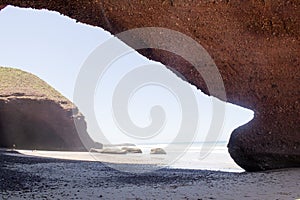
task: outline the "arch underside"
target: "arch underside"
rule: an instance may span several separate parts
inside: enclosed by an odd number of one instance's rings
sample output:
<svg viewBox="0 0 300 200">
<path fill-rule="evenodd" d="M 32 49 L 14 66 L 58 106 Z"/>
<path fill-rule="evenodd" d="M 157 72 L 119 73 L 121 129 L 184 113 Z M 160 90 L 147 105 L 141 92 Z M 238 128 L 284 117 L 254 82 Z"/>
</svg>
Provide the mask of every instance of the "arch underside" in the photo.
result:
<svg viewBox="0 0 300 200">
<path fill-rule="evenodd" d="M 259 1 L 246 1 L 239 0 L 210 2 L 153 0 L 155 1 L 118 1 L 114 0 L 90 1 L 60 1 L 56 0 L 42 1 L 29 0 L 25 1 L 18 1 L 0 0 L 0 5 L 11 5 L 56 11 L 84 23 L 104 28 L 114 34 L 134 28 L 145 27 L 163 27 L 178 31 L 191 37 L 198 42 L 209 52 L 219 69 L 225 85 L 228 101 L 252 109 L 255 113 L 255 117 L 251 122 L 234 131 L 229 142 L 229 151 L 235 162 L 248 171 L 253 171 L 286 167 L 300 167 L 300 137 L 299 133 L 300 127 L 299 118 L 300 108 L 299 103 L 300 67 L 300 37 L 300 18 L 299 13 L 300 1 L 296 0 L 289 1 L 277 0 L 271 2 Z M 164 51 L 154 49 L 139 51 L 147 57 L 171 67 L 185 76 L 188 81 L 207 93 L 208 91 L 202 78 L 192 66 L 181 58 L 177 56 Z M 154 43 L 155 37 L 143 41 L 149 44 Z"/>
</svg>

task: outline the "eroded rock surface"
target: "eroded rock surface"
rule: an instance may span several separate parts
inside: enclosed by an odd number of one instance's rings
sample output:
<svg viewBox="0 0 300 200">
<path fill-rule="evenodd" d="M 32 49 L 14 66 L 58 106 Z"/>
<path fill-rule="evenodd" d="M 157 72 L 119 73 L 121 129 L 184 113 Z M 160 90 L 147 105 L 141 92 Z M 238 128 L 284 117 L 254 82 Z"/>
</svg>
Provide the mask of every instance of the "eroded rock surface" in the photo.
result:
<svg viewBox="0 0 300 200">
<path fill-rule="evenodd" d="M 86 124 L 84 117 L 72 103 L 52 88 L 45 82 L 33 75 L 20 70 L 0 67 L 0 147 L 24 149 L 60 150 L 85 150 L 82 139 L 89 144 L 95 144 L 86 132 Z M 79 130 L 86 134 L 80 138 L 74 124 L 75 119 L 81 125 Z"/>
<path fill-rule="evenodd" d="M 126 151 L 128 153 L 143 153 L 141 149 L 137 147 L 122 147 L 121 149 Z"/>
<path fill-rule="evenodd" d="M 154 148 L 150 150 L 150 154 L 166 154 L 166 151 L 164 149 L 160 148 Z"/>
<path fill-rule="evenodd" d="M 281 0 L 249 1 L 235 0 L 194 1 L 186 0 L 180 1 L 158 0 L 148 1 L 84 0 L 61 1 L 57 0 L 42 1 L 29 0 L 25 1 L 17 0 L 0 0 L 0 5 L 13 5 L 40 9 L 44 8 L 57 11 L 81 22 L 102 27 L 114 34 L 134 28 L 143 27 L 163 27 L 182 32 L 200 43 L 211 55 L 218 67 L 224 81 L 228 101 L 254 110 L 255 114 L 254 120 L 246 126 L 241 127 L 233 132 L 228 146 L 230 154 L 237 163 L 246 170 L 252 171 L 288 167 L 300 167 L 300 137 L 299 133 L 300 127 L 300 109 L 299 98 L 300 72 L 299 68 L 300 62 L 300 17 L 299 13 L 300 1 L 296 0 L 285 1 Z M 146 50 L 140 52 L 149 58 L 159 61 L 175 69 L 184 75 L 189 82 L 208 93 L 206 86 L 201 77 L 190 65 L 180 58 L 170 53 L 157 50 Z M 160 38 L 153 37 L 144 42 L 149 45 Z M 177 43 L 170 38 L 170 42 Z"/>
</svg>

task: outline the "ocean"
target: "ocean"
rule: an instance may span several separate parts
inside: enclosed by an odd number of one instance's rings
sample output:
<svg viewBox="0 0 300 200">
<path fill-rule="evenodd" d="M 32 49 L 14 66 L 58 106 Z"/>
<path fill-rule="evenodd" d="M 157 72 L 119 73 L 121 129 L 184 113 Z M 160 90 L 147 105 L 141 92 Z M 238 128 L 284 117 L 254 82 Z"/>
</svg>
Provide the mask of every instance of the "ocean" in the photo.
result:
<svg viewBox="0 0 300 200">
<path fill-rule="evenodd" d="M 209 143 L 209 142 L 205 143 L 197 142 L 188 147 L 186 143 L 179 144 L 175 144 L 171 149 L 173 154 L 175 154 L 174 159 L 164 166 L 171 168 L 190 169 L 209 170 L 231 172 L 244 172 L 244 170 L 235 163 L 233 159 L 229 155 L 226 142 Z M 143 145 L 136 145 L 143 150 L 143 155 L 149 155 L 151 148 L 166 148 L 169 144 L 141 144 Z M 162 157 L 164 155 L 159 155 Z"/>
<path fill-rule="evenodd" d="M 154 170 L 163 168 L 184 169 L 206 170 L 230 172 L 244 172 L 244 170 L 237 165 L 230 156 L 227 149 L 227 142 L 208 143 L 196 143 L 196 142 L 189 146 L 187 143 L 173 144 L 138 144 L 134 146 L 141 149 L 143 153 L 111 154 L 92 152 L 53 151 L 27 150 L 17 150 L 25 156 L 33 156 L 53 158 L 75 160 L 100 162 L 105 164 L 110 167 L 120 171 L 129 172 L 136 172 L 140 173 L 149 172 Z M 166 155 L 156 154 L 149 154 L 152 148 L 162 148 L 166 151 Z M 118 147 L 111 147 L 114 148 L 121 148 L 120 146 Z"/>
</svg>

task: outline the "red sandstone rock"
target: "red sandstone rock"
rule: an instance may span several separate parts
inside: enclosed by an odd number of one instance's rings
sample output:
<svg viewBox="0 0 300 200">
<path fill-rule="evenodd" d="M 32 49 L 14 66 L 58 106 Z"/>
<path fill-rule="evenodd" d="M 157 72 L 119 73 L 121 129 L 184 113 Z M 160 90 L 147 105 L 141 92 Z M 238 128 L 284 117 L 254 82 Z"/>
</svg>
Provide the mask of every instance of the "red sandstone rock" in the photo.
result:
<svg viewBox="0 0 300 200">
<path fill-rule="evenodd" d="M 230 154 L 240 166 L 250 171 L 289 167 L 300 167 L 300 122 L 299 90 L 300 80 L 299 60 L 300 54 L 300 17 L 299 13 L 300 1 L 296 0 L 285 1 L 281 0 L 268 1 L 240 0 L 191 1 L 187 0 L 179 1 L 158 0 L 148 1 L 127 1 L 105 0 L 101 1 L 75 0 L 62 2 L 57 0 L 41 1 L 30 0 L 26 1 L 0 0 L 0 4 L 7 5 L 11 4 L 23 7 L 44 8 L 57 11 L 81 22 L 102 27 L 114 34 L 126 30 L 138 27 L 163 27 L 179 31 L 191 37 L 205 47 L 215 61 L 221 73 L 226 88 L 228 101 L 251 109 L 255 111 L 255 119 L 248 124 L 234 131 L 228 146 Z M 179 58 L 166 52 L 152 50 L 141 52 L 146 56 L 172 67 L 183 74 L 189 81 L 207 93 L 206 87 L 202 79 L 191 66 Z M 156 38 L 150 38 L 146 43 L 151 43 Z"/>
<path fill-rule="evenodd" d="M 75 150 L 82 151 L 86 150 L 82 142 L 96 148 L 101 148 L 100 144 L 96 145 L 89 136 L 86 130 L 86 123 L 83 116 L 73 104 L 44 82 L 32 74 L 26 73 L 20 70 L 0 67 L 0 147 L 23 149 L 56 150 Z M 73 121 L 76 121 L 79 125 L 77 130 Z M 82 134 L 80 138 L 78 131 Z"/>
</svg>

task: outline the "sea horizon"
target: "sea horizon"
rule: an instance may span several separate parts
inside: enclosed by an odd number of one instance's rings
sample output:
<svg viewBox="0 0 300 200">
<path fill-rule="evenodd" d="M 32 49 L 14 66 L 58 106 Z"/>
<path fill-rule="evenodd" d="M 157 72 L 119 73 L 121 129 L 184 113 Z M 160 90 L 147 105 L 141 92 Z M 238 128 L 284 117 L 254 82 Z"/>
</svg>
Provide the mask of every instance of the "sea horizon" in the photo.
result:
<svg viewBox="0 0 300 200">
<path fill-rule="evenodd" d="M 160 168 L 186 169 L 197 170 L 205 170 L 229 172 L 233 172 L 237 173 L 244 172 L 244 170 L 236 164 L 230 156 L 227 149 L 227 142 L 223 141 L 213 143 L 211 142 L 195 142 L 189 146 L 186 146 L 186 143 L 182 142 L 183 143 L 172 144 L 172 148 L 165 148 L 171 144 L 163 143 L 136 144 L 135 147 L 141 149 L 143 153 L 137 154 L 128 153 L 122 155 L 86 152 L 64 151 L 31 150 L 15 150 L 24 155 L 49 158 L 54 158 L 70 160 L 89 161 L 95 161 L 107 163 L 113 167 L 116 164 L 129 164 L 156 165 Z M 154 148 L 160 148 L 167 149 L 167 155 L 154 155 L 149 152 Z M 103 147 L 107 149 L 111 147 Z M 125 144 L 131 144 L 129 143 L 122 143 Z M 203 154 L 200 154 L 201 150 Z M 113 147 L 118 148 L 118 146 Z"/>
</svg>

